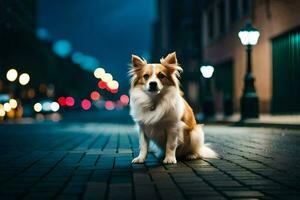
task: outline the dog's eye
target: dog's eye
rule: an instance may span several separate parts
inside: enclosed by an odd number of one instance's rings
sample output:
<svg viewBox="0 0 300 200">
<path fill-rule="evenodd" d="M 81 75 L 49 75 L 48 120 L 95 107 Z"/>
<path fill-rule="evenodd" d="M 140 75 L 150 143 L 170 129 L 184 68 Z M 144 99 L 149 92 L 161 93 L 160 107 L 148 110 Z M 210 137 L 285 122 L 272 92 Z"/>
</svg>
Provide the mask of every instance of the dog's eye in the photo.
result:
<svg viewBox="0 0 300 200">
<path fill-rule="evenodd" d="M 164 74 L 160 73 L 158 73 L 157 77 L 160 79 L 162 79 L 166 76 Z"/>
<path fill-rule="evenodd" d="M 148 74 L 144 74 L 143 77 L 146 81 L 149 77 L 149 75 Z"/>
</svg>

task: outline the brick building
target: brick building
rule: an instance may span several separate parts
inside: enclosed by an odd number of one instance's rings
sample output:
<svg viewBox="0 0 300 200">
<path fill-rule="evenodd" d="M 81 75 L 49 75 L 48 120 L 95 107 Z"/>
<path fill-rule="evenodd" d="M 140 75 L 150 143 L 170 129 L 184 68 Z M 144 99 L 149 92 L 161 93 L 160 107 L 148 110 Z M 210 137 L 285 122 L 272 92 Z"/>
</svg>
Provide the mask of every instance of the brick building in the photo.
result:
<svg viewBox="0 0 300 200">
<path fill-rule="evenodd" d="M 215 100 L 217 104 L 221 102 L 226 97 L 232 98 L 235 112 L 239 110 L 240 103 L 240 99 L 244 85 L 243 80 L 246 69 L 246 53 L 237 36 L 238 32 L 244 25 L 247 20 L 251 20 L 254 27 L 258 28 L 260 32 L 260 37 L 258 43 L 253 49 L 252 54 L 253 72 L 256 79 L 255 85 L 260 102 L 260 112 L 283 113 L 291 113 L 300 112 L 300 16 L 300 1 L 292 0 L 231 0 L 212 0 L 204 1 L 202 26 L 203 34 L 203 59 L 209 60 L 215 65 L 215 94 L 219 99 Z M 222 104 L 217 106 L 222 112 Z"/>
</svg>

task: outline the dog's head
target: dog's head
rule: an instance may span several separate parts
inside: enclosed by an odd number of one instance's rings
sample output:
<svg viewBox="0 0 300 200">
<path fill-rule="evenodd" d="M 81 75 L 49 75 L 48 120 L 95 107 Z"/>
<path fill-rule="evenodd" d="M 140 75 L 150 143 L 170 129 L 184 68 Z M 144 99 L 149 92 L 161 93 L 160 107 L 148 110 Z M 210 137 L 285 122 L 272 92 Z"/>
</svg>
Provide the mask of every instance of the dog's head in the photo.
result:
<svg viewBox="0 0 300 200">
<path fill-rule="evenodd" d="M 139 87 L 149 94 L 154 95 L 159 94 L 163 90 L 169 87 L 174 86 L 179 88 L 179 82 L 178 80 L 179 74 L 183 69 L 178 65 L 176 56 L 175 52 L 169 54 L 164 58 L 161 59 L 159 63 L 148 64 L 147 61 L 135 55 L 132 55 L 132 63 L 131 68 L 129 72 L 132 77 L 131 80 L 131 88 Z"/>
</svg>

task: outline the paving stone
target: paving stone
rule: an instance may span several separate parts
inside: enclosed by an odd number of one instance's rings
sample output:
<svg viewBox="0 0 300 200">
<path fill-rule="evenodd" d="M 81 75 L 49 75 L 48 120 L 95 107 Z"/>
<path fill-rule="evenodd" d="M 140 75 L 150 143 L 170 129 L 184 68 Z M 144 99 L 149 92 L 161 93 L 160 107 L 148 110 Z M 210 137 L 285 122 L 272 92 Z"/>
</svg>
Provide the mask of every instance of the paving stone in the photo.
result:
<svg viewBox="0 0 300 200">
<path fill-rule="evenodd" d="M 188 161 L 178 159 L 177 165 L 164 165 L 160 157 L 156 157 L 153 153 L 149 153 L 145 164 L 131 164 L 132 157 L 138 155 L 138 136 L 132 132 L 124 132 L 125 128 L 117 128 L 116 124 L 106 126 L 106 133 L 100 133 L 96 130 L 103 130 L 102 124 L 77 124 L 75 131 L 65 131 L 75 125 L 65 123 L 62 130 L 59 126 L 46 125 L 41 129 L 36 130 L 33 125 L 28 125 L 26 135 L 19 131 L 1 132 L 0 139 L 0 199 L 71 199 L 152 199 L 241 199 L 299 199 L 300 193 L 300 145 L 299 147 L 300 137 L 299 131 L 286 131 L 282 137 L 283 130 L 257 128 L 253 129 L 232 127 L 205 127 L 206 137 L 212 148 L 219 153 L 220 158 L 214 159 L 203 159 Z M 86 133 L 86 129 L 93 130 Z M 47 130 L 47 135 L 42 131 Z M 22 147 L 22 152 L 17 148 Z"/>
</svg>

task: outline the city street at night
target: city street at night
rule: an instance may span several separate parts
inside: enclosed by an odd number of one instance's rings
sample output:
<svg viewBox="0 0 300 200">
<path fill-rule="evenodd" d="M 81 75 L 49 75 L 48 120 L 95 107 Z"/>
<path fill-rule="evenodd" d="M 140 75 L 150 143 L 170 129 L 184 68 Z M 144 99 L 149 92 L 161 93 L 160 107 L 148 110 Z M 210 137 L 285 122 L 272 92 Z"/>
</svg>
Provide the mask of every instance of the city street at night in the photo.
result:
<svg viewBox="0 0 300 200">
<path fill-rule="evenodd" d="M 0 200 L 204 200 L 300 200 L 300 0 L 80 0 L 0 0 Z"/>
<path fill-rule="evenodd" d="M 1 187 L 0 191 L 1 199 L 142 199 L 298 199 L 300 186 L 300 165 L 299 150 L 300 132 L 296 130 L 216 126 L 205 126 L 206 140 L 219 155 L 219 158 L 190 161 L 182 160 L 175 165 L 163 165 L 161 159 L 154 156 L 153 152 L 148 155 L 145 164 L 131 164 L 132 158 L 138 154 L 138 137 L 132 124 L 104 123 L 63 122 L 57 123 L 46 122 L 25 124 L 5 124 L 0 127 L 1 136 L 0 147 L 0 171 Z"/>
</svg>

